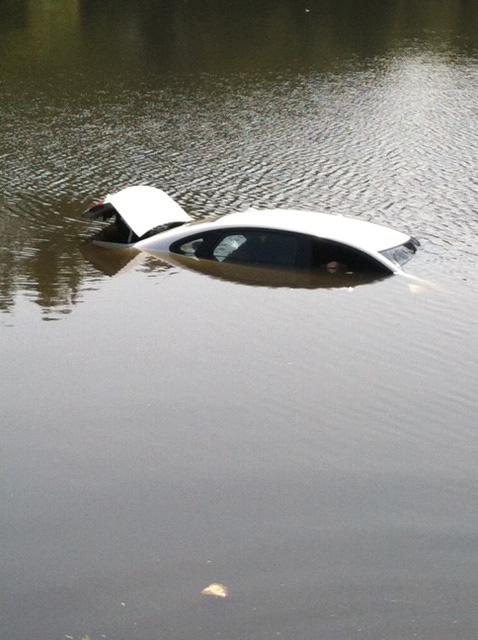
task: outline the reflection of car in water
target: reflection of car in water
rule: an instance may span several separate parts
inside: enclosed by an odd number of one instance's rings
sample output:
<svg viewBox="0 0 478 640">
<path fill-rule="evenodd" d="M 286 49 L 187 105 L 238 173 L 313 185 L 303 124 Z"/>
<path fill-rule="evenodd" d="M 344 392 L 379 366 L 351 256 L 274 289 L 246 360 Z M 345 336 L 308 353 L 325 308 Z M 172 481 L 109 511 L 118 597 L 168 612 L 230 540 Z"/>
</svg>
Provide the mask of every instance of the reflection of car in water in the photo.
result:
<svg viewBox="0 0 478 640">
<path fill-rule="evenodd" d="M 144 262 L 145 254 L 134 249 L 125 248 L 121 249 L 109 249 L 96 245 L 90 241 L 80 246 L 80 251 L 84 258 L 99 271 L 108 276 L 113 276 L 133 269 Z"/>
<path fill-rule="evenodd" d="M 216 262 L 209 260 L 200 260 L 190 257 L 170 254 L 167 259 L 170 264 L 176 264 L 209 276 L 237 283 L 258 286 L 297 288 L 313 289 L 320 288 L 350 288 L 380 280 L 385 276 L 383 274 L 368 270 L 352 272 L 342 269 L 334 271 L 288 268 L 235 263 L 231 262 Z"/>
<path fill-rule="evenodd" d="M 339 281 L 358 275 L 376 278 L 403 272 L 402 267 L 415 253 L 419 245 L 418 241 L 406 234 L 393 229 L 358 219 L 315 212 L 289 209 L 258 210 L 252 209 L 219 217 L 213 220 L 193 221 L 172 198 L 160 190 L 150 187 L 131 187 L 107 197 L 103 203 L 93 205 L 83 216 L 93 220 L 114 218 L 114 223 L 93 240 L 94 244 L 107 248 L 130 248 L 158 256 L 170 263 L 179 264 L 212 275 L 237 279 L 238 267 L 242 267 L 242 277 L 249 268 L 249 277 L 266 276 L 265 271 L 296 273 L 296 280 L 311 281 L 329 277 L 330 284 L 321 286 L 340 286 Z"/>
</svg>

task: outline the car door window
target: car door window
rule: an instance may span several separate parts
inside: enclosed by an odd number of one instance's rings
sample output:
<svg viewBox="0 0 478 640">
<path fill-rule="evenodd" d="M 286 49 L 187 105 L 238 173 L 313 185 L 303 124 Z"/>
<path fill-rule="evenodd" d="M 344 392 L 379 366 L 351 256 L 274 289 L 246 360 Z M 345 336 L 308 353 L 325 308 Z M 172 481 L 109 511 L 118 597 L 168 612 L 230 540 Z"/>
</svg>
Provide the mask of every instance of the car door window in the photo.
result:
<svg viewBox="0 0 478 640">
<path fill-rule="evenodd" d="M 242 234 L 231 234 L 222 238 L 220 242 L 215 246 L 212 252 L 213 258 L 218 261 L 221 262 L 225 260 L 235 252 L 240 246 L 244 244 L 247 240 L 246 236 Z"/>
<path fill-rule="evenodd" d="M 318 269 L 325 268 L 334 272 L 338 271 L 345 272 L 352 271 L 350 272 L 374 271 L 379 272 L 384 271 L 388 271 L 380 262 L 371 256 L 355 248 L 336 242 L 327 240 L 315 239 L 312 241 L 311 254 L 311 265 L 313 269 Z"/>
<path fill-rule="evenodd" d="M 177 251 L 185 255 L 190 256 L 195 256 L 197 252 L 203 243 L 205 238 L 199 237 L 192 240 L 188 240 L 182 244 L 177 247 Z"/>
<path fill-rule="evenodd" d="M 299 241 L 298 235 L 265 230 L 253 230 L 244 230 L 240 232 L 235 231 L 223 235 L 219 241 L 212 250 L 212 258 L 221 262 L 230 262 L 261 265 L 292 266 L 296 265 Z"/>
</svg>

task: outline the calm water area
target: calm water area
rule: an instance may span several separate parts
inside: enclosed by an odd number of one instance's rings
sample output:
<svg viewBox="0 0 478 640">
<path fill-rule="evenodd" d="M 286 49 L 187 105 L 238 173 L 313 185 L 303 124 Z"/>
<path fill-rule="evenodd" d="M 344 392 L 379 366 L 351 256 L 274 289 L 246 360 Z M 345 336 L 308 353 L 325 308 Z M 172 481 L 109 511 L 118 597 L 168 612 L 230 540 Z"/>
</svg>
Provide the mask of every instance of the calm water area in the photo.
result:
<svg viewBox="0 0 478 640">
<path fill-rule="evenodd" d="M 117 640 L 475 640 L 478 636 L 478 52 L 478 0 L 239 0 L 231 4 L 215 0 L 0 0 L 0 403 L 1 463 L 0 522 L 0 637 L 4 640 L 83 638 Z M 421 280 L 395 276 L 359 286 L 315 288 L 232 282 L 149 259 L 94 260 L 84 246 L 91 232 L 79 215 L 94 200 L 134 183 L 162 187 L 197 219 L 253 206 L 306 208 L 373 220 L 416 235 L 422 247 L 405 270 Z M 219 601 L 200 594 L 213 581 L 228 586 L 229 598 Z"/>
</svg>

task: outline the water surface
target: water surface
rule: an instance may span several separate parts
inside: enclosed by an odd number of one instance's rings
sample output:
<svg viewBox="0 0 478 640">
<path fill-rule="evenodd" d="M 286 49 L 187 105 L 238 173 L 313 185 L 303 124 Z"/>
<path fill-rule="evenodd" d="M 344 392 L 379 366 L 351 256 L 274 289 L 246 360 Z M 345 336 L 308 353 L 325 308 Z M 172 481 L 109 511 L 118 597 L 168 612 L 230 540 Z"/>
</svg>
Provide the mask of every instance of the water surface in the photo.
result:
<svg viewBox="0 0 478 640">
<path fill-rule="evenodd" d="M 405 2 L 340 3 L 244 2 L 227 11 L 218 3 L 1 1 L 0 6 L 0 161 L 0 338 L 2 358 L 2 638 L 83 636 L 148 640 L 308 638 L 476 639 L 478 439 L 476 435 L 477 255 L 478 74 L 475 2 L 426 2 L 413 9 Z M 311 208 L 382 222 L 417 235 L 423 246 L 407 270 L 427 282 L 418 285 L 397 276 L 351 289 L 308 289 L 237 284 L 149 260 L 131 262 L 118 275 L 107 275 L 80 250 L 89 233 L 78 215 L 92 200 L 133 183 L 165 188 L 195 218 L 251 206 Z M 230 599 L 210 603 L 199 592 L 214 580 L 229 586 Z"/>
</svg>

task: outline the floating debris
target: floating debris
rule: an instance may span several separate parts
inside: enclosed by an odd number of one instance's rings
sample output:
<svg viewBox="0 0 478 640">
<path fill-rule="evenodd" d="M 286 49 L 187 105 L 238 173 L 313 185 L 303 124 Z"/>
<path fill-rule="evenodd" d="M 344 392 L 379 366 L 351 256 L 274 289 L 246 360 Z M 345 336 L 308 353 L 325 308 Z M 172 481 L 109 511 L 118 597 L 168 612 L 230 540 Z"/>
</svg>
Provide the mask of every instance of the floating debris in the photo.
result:
<svg viewBox="0 0 478 640">
<path fill-rule="evenodd" d="M 208 586 L 201 591 L 201 595 L 211 596 L 217 598 L 224 598 L 228 597 L 228 589 L 224 585 L 217 583 L 213 583 Z"/>
</svg>

